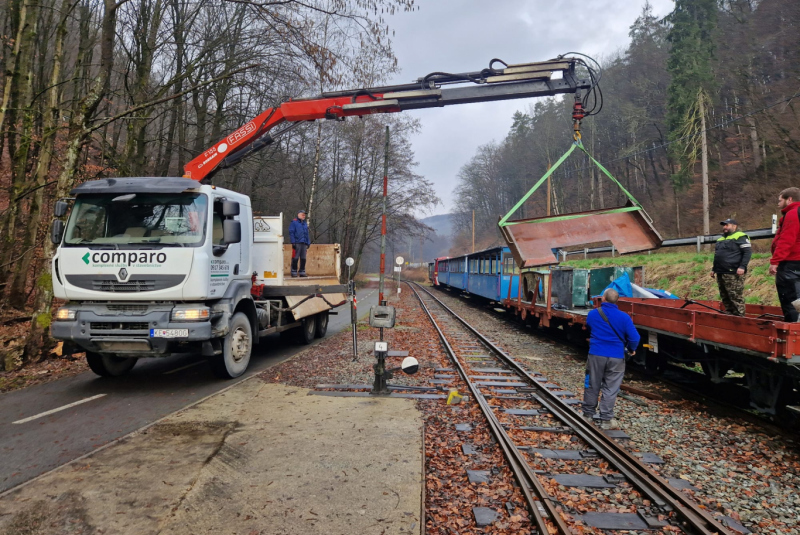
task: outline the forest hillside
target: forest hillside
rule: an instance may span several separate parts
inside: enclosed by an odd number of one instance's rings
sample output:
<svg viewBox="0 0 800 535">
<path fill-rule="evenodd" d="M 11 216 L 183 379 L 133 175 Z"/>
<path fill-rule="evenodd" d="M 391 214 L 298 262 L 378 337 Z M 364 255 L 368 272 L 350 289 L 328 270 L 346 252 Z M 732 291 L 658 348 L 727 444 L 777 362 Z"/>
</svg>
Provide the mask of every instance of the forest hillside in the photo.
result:
<svg viewBox="0 0 800 535">
<path fill-rule="evenodd" d="M 662 20 L 655 17 L 648 3 L 630 29 L 630 45 L 615 56 L 597 59 L 602 69 L 602 111 L 581 121 L 582 144 L 645 208 L 664 238 L 704 234 L 704 219 L 710 221 L 710 232 L 716 232 L 720 220 L 733 216 L 748 229 L 770 227 L 778 193 L 785 187 L 800 185 L 797 170 L 800 166 L 800 3 L 777 0 L 746 1 L 678 0 L 674 12 Z M 542 99 L 514 115 L 513 123 L 504 140 L 482 146 L 460 170 L 456 207 L 457 244 L 452 253 L 465 252 L 471 244 L 471 213 L 475 212 L 477 240 L 483 244 L 501 243 L 497 222 L 565 152 L 572 141 L 572 97 Z M 516 218 L 554 215 L 623 205 L 625 196 L 586 156 L 576 151 L 552 174 L 549 194 L 545 184 L 515 213 Z M 701 133 L 705 133 L 707 189 L 702 180 Z M 704 215 L 703 190 L 708 194 L 708 215 Z"/>
</svg>

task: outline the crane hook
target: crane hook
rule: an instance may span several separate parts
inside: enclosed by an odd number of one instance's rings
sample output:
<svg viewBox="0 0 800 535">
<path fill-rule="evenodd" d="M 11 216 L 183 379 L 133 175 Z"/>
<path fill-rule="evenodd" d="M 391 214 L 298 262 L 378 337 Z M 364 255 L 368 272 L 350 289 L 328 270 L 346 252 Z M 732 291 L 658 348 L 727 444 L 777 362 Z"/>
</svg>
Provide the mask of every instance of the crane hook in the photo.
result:
<svg viewBox="0 0 800 535">
<path fill-rule="evenodd" d="M 580 125 L 582 120 L 586 115 L 584 106 L 580 95 L 580 91 L 575 92 L 575 102 L 574 102 L 572 115 L 573 121 L 573 138 L 576 142 L 580 142 L 581 138 Z"/>
</svg>

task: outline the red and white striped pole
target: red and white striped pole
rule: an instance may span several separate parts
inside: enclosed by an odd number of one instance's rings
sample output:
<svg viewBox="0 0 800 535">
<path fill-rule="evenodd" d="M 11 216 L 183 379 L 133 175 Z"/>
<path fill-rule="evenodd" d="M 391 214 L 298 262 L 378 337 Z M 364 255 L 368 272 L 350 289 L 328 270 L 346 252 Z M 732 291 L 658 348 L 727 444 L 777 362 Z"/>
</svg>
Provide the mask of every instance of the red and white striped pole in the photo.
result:
<svg viewBox="0 0 800 535">
<path fill-rule="evenodd" d="M 379 287 L 379 305 L 385 305 L 384 287 L 384 283 L 386 239 L 386 217 L 387 205 L 388 183 L 389 149 L 389 126 L 386 127 L 384 165 L 383 188 L 382 222 L 381 229 L 380 262 Z"/>
</svg>

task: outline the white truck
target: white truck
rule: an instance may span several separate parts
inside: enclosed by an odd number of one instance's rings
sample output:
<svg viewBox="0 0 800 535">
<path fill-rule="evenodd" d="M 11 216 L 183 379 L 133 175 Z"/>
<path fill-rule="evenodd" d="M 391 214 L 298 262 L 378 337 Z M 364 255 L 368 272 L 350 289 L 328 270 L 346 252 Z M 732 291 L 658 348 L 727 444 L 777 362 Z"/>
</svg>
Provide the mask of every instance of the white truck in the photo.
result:
<svg viewBox="0 0 800 535">
<path fill-rule="evenodd" d="M 270 334 L 289 332 L 303 344 L 326 334 L 330 308 L 345 303 L 347 287 L 339 284 L 340 257 L 338 245 L 311 245 L 308 255 L 307 278 L 283 278 L 288 273 L 292 246 L 283 244 L 282 217 L 253 216 L 248 196 L 185 178 L 110 178 L 83 183 L 72 190 L 74 205 L 70 211 L 67 201 L 58 201 L 50 239 L 59 245 L 52 261 L 54 297 L 68 301 L 53 316 L 51 336 L 85 349 L 89 367 L 100 376 L 119 376 L 131 370 L 139 357 L 159 357 L 187 353 L 210 358 L 215 375 L 226 378 L 238 377 L 247 369 L 253 346 Z"/>
</svg>

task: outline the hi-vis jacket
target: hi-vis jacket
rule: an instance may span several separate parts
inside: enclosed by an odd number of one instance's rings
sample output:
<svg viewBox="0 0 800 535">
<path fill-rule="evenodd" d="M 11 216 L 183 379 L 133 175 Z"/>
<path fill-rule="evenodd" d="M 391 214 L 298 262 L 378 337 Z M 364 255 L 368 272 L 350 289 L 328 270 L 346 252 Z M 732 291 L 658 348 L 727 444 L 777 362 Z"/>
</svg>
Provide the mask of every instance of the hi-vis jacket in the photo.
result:
<svg viewBox="0 0 800 535">
<path fill-rule="evenodd" d="M 746 271 L 752 252 L 750 239 L 744 232 L 738 231 L 726 236 L 724 235 L 716 241 L 715 253 L 712 271 L 718 274 L 725 274 L 736 273 L 737 269 L 741 268 Z"/>
</svg>

